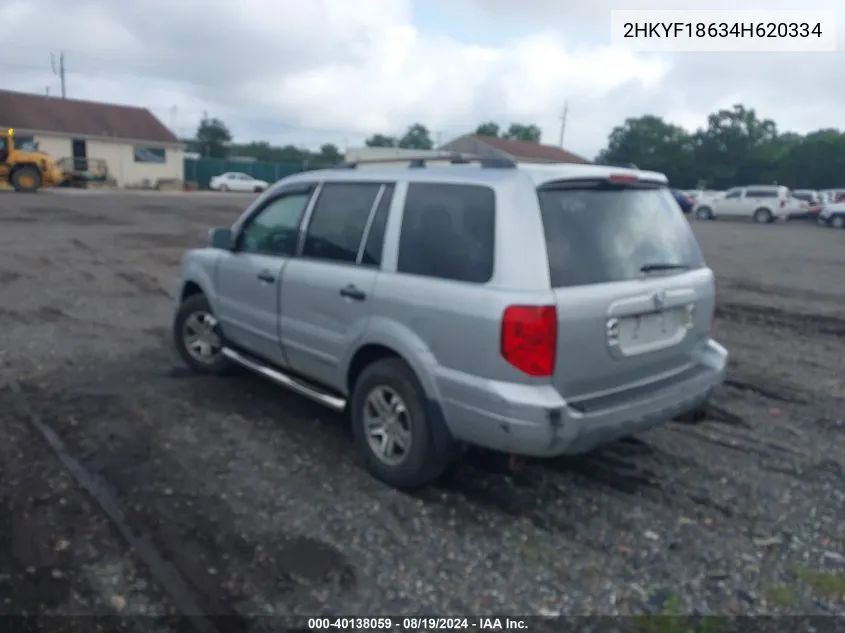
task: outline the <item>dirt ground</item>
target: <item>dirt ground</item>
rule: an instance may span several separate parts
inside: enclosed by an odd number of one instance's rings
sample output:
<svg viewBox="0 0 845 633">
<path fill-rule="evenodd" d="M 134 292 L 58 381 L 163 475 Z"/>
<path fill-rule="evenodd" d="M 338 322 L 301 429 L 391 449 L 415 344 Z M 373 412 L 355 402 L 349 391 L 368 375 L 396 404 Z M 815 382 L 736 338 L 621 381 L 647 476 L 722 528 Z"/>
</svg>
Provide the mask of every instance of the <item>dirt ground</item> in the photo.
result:
<svg viewBox="0 0 845 633">
<path fill-rule="evenodd" d="M 177 360 L 168 339 L 177 269 L 183 250 L 203 243 L 208 227 L 230 224 L 250 200 L 249 195 L 48 193 L 36 195 L 0 194 L 0 614 L 143 614 L 135 623 L 146 630 L 175 630 L 167 616 L 186 611 L 215 617 L 216 629 L 258 630 L 258 616 L 338 613 L 367 615 L 489 613 L 528 614 L 629 614 L 670 612 L 845 614 L 845 375 L 842 358 L 845 324 L 845 233 L 797 223 L 763 227 L 725 222 L 693 223 L 708 260 L 720 279 L 716 336 L 732 353 L 731 371 L 707 421 L 696 425 L 676 423 L 582 457 L 531 463 L 519 474 L 504 473 L 488 456 L 473 456 L 449 483 L 410 496 L 387 488 L 368 476 L 358 464 L 343 419 L 252 376 L 221 379 L 192 376 Z"/>
</svg>

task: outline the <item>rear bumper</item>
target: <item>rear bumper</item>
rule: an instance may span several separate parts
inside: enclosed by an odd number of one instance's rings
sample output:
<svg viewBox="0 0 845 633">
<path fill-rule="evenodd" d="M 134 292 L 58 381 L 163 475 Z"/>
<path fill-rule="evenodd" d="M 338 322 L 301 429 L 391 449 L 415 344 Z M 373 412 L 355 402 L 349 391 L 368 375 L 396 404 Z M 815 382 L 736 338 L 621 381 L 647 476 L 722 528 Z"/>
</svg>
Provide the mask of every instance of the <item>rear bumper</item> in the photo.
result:
<svg viewBox="0 0 845 633">
<path fill-rule="evenodd" d="M 656 385 L 629 399 L 609 401 L 606 406 L 585 406 L 567 403 L 553 386 L 486 382 L 479 384 L 469 380 L 456 380 L 455 375 L 439 375 L 438 380 L 446 422 L 455 438 L 482 447 L 517 455 L 548 457 L 586 452 L 600 445 L 662 424 L 705 403 L 712 393 L 724 381 L 728 358 L 728 350 L 712 339 L 707 341 L 698 365 L 660 386 Z"/>
</svg>

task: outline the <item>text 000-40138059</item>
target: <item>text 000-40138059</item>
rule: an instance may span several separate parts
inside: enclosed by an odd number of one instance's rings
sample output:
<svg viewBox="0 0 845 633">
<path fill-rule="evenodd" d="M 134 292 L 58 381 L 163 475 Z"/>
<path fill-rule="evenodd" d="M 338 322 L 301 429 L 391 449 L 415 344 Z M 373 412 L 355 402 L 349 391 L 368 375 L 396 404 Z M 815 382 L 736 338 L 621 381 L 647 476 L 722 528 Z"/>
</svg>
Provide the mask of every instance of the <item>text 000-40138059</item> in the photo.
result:
<svg viewBox="0 0 845 633">
<path fill-rule="evenodd" d="M 611 12 L 611 44 L 636 51 L 653 52 L 828 52 L 837 50 L 836 29 L 836 13 L 831 11 L 795 10 L 615 10 Z"/>
</svg>

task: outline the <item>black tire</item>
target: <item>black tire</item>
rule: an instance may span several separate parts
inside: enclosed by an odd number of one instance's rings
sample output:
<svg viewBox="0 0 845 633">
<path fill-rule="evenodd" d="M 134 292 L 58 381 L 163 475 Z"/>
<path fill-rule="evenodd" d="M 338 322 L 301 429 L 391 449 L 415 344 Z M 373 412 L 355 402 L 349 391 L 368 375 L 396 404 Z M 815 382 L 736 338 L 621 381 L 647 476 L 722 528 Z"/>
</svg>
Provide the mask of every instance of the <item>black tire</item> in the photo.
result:
<svg viewBox="0 0 845 633">
<path fill-rule="evenodd" d="M 711 208 L 706 206 L 696 208 L 695 215 L 696 219 L 701 220 L 713 220 L 713 213 Z"/>
<path fill-rule="evenodd" d="M 37 168 L 29 166 L 25 166 L 17 169 L 12 173 L 11 181 L 15 191 L 25 193 L 32 193 L 37 191 L 41 186 L 42 180 L 40 171 Z"/>
<path fill-rule="evenodd" d="M 366 468 L 372 475 L 393 487 L 404 490 L 414 490 L 432 483 L 444 474 L 460 453 L 444 424 L 433 411 L 414 372 L 399 358 L 389 358 L 375 362 L 364 369 L 353 387 L 349 410 L 355 446 L 364 458 Z M 411 446 L 403 460 L 395 465 L 389 464 L 378 457 L 368 442 L 364 419 L 368 396 L 378 387 L 386 387 L 398 394 L 404 403 L 409 419 Z"/>
<path fill-rule="evenodd" d="M 220 185 L 218 189 L 219 192 L 228 192 L 229 190 L 228 186 L 224 185 Z"/>
<path fill-rule="evenodd" d="M 845 228 L 845 216 L 837 214 L 830 218 L 830 226 L 840 229 Z"/>
<path fill-rule="evenodd" d="M 213 316 L 213 312 L 205 296 L 200 293 L 189 297 L 179 306 L 173 324 L 173 331 L 174 343 L 181 358 L 187 366 L 198 373 L 223 375 L 229 373 L 235 368 L 234 363 L 221 354 L 217 354 L 211 362 L 202 362 L 193 356 L 187 348 L 185 338 L 185 325 L 188 318 L 193 314 L 200 312 L 204 312 Z M 217 333 L 222 345 L 223 337 L 218 327 Z"/>
<path fill-rule="evenodd" d="M 753 218 L 756 223 L 771 223 L 773 220 L 773 214 L 769 209 L 761 208 L 754 211 Z"/>
</svg>

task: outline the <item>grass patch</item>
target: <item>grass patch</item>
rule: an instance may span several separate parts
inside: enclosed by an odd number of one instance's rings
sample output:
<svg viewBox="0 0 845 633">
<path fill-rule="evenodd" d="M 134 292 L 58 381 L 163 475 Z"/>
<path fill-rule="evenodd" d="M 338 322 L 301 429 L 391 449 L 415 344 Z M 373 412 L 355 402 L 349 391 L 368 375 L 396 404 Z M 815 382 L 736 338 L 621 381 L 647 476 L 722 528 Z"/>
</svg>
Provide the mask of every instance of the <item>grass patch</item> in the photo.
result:
<svg viewBox="0 0 845 633">
<path fill-rule="evenodd" d="M 665 604 L 659 613 L 647 615 L 635 616 L 635 627 L 642 633 L 722 633 L 724 626 L 721 616 L 704 616 L 697 618 L 693 618 L 683 613 L 681 604 L 677 597 L 672 597 Z"/>
<path fill-rule="evenodd" d="M 798 597 L 796 593 L 792 588 L 782 585 L 769 588 L 766 593 L 767 601 L 771 604 L 785 608 L 794 607 L 798 602 Z"/>
<path fill-rule="evenodd" d="M 788 570 L 800 580 L 809 586 L 815 591 L 839 599 L 845 599 L 845 575 L 840 573 L 817 571 L 797 566 L 793 566 Z"/>
</svg>

